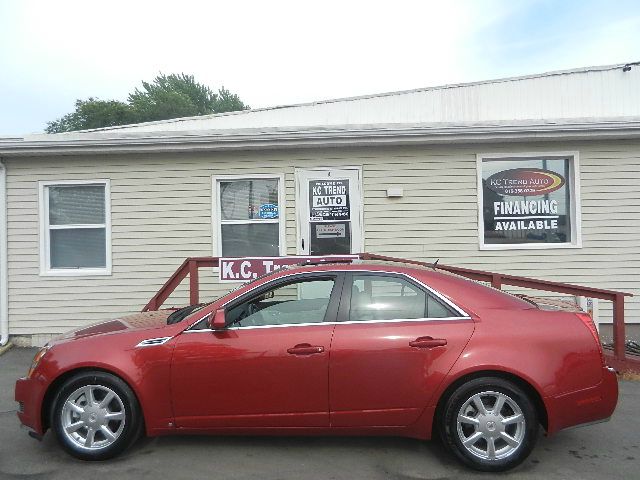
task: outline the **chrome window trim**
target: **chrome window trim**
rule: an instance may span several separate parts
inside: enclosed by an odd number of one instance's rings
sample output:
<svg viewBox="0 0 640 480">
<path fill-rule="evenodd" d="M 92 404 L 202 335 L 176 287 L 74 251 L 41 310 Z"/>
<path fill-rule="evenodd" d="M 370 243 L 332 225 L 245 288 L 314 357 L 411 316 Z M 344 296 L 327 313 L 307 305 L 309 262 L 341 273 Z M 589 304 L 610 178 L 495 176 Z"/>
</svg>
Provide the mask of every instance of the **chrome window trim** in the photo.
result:
<svg viewBox="0 0 640 480">
<path fill-rule="evenodd" d="M 359 323 L 369 323 L 419 321 L 448 320 L 454 320 L 471 319 L 470 315 L 443 295 L 414 277 L 403 272 L 381 270 L 359 269 L 350 269 L 346 270 L 318 270 L 290 273 L 277 278 L 278 280 L 294 276 L 315 273 L 325 273 L 329 274 L 336 273 L 358 272 L 399 275 L 404 277 L 416 283 L 440 300 L 460 315 L 458 316 L 450 317 L 411 319 L 376 320 L 333 322 L 323 322 L 294 324 L 272 325 L 245 327 L 234 327 L 226 328 L 225 330 L 281 327 L 290 326 L 300 326 L 342 324 Z M 217 331 L 221 330 L 205 329 L 192 330 L 192 327 L 202 321 L 211 314 L 211 312 L 201 317 L 186 328 L 183 332 L 186 333 L 190 332 Z M 268 282 L 255 286 L 242 294 L 245 295 L 268 284 Z M 217 308 L 223 308 L 238 297 L 228 300 Z"/>
<path fill-rule="evenodd" d="M 444 320 L 442 321 L 465 320 L 469 320 L 472 318 L 468 316 L 458 316 L 454 317 L 435 317 L 412 319 L 400 319 L 378 320 L 352 320 L 341 322 L 334 322 L 337 324 L 343 324 L 381 323 L 393 323 L 416 322 L 430 322 Z"/>
<path fill-rule="evenodd" d="M 315 326 L 332 325 L 368 324 L 387 323 L 423 322 L 430 322 L 442 320 L 444 321 L 463 320 L 471 320 L 471 317 L 436 317 L 432 318 L 404 319 L 380 320 L 373 320 L 334 322 L 295 323 L 291 324 L 266 325 L 260 326 L 230 327 L 218 330 L 210 329 L 199 329 L 185 330 L 184 333 L 212 332 L 216 332 L 236 330 L 242 330 L 263 329 L 289 327 Z"/>
</svg>

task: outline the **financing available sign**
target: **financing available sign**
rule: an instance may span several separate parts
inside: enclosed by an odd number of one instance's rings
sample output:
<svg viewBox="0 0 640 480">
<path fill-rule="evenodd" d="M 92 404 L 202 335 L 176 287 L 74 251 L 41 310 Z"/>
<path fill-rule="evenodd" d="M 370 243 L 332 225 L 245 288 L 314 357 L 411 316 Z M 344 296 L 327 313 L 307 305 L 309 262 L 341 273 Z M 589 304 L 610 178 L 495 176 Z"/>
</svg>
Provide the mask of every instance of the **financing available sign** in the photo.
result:
<svg viewBox="0 0 640 480">
<path fill-rule="evenodd" d="M 544 200 L 530 201 L 517 201 L 493 202 L 493 211 L 496 231 L 505 230 L 549 230 L 558 228 L 558 202 L 555 200 Z"/>
<path fill-rule="evenodd" d="M 566 178 L 555 171 L 539 168 L 512 168 L 498 171 L 487 176 L 483 182 L 483 209 L 485 232 L 485 243 L 525 243 L 548 242 L 559 243 L 569 241 L 570 230 L 566 222 L 567 208 L 569 203 Z"/>
</svg>

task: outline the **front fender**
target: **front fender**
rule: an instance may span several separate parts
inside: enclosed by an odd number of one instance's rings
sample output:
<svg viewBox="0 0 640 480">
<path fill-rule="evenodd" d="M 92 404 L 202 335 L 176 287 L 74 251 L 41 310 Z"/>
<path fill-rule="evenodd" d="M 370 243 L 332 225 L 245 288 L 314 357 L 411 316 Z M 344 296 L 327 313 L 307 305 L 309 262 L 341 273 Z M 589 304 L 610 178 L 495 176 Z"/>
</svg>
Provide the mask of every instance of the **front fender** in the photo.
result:
<svg viewBox="0 0 640 480">
<path fill-rule="evenodd" d="M 29 390 L 30 410 L 40 413 L 31 420 L 31 427 L 38 433 L 42 434 L 46 428 L 45 419 L 57 388 L 68 378 L 78 371 L 98 370 L 110 373 L 124 380 L 135 394 L 140 404 L 148 434 L 157 429 L 166 428 L 173 424 L 173 416 L 170 391 L 170 373 L 172 352 L 175 342 L 174 338 L 163 344 L 143 347 L 135 347 L 139 342 L 150 335 L 133 335 L 111 335 L 108 342 L 92 337 L 66 342 L 53 346 L 41 361 L 31 378 L 27 379 L 28 387 L 20 387 Z"/>
</svg>

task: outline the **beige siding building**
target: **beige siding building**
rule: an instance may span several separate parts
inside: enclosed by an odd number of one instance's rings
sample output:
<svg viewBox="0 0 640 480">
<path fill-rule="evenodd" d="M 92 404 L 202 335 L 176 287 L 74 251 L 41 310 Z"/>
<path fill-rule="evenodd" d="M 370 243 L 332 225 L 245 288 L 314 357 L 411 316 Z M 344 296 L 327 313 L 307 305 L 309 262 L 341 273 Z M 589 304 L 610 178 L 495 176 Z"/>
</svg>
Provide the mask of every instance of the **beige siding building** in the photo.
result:
<svg viewBox="0 0 640 480">
<path fill-rule="evenodd" d="M 560 281 L 633 293 L 626 305 L 626 322 L 640 325 L 640 69 L 617 65 L 464 85 L 458 85 L 74 133 L 0 139 L 0 153 L 6 198 L 0 205 L 0 269 L 0 318 L 7 333 L 21 343 L 39 344 L 66 330 L 140 310 L 187 256 L 240 256 L 317 255 L 371 252 Z M 234 286 L 217 282 L 217 271 L 201 272 L 201 298 L 214 297 Z M 597 312 L 606 338 L 612 311 L 603 303 Z M 188 303 L 186 285 L 169 299 L 168 306 Z"/>
</svg>

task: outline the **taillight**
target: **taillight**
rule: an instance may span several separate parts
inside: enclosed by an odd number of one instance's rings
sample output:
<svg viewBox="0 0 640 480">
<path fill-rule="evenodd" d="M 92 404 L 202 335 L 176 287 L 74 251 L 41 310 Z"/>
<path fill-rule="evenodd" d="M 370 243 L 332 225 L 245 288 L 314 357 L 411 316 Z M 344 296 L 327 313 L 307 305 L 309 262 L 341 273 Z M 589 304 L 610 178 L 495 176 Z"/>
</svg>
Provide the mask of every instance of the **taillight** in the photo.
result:
<svg viewBox="0 0 640 480">
<path fill-rule="evenodd" d="M 578 313 L 576 314 L 585 325 L 591 332 L 598 347 L 599 352 L 603 366 L 605 365 L 605 361 L 604 357 L 603 350 L 599 335 L 594 322 L 590 315 L 586 313 Z"/>
</svg>

